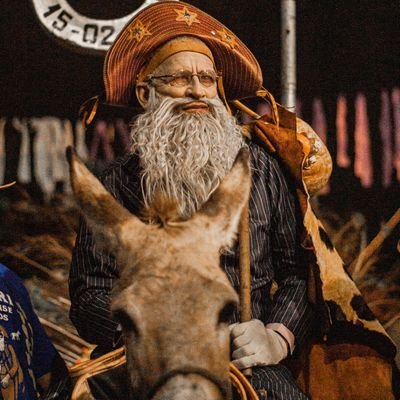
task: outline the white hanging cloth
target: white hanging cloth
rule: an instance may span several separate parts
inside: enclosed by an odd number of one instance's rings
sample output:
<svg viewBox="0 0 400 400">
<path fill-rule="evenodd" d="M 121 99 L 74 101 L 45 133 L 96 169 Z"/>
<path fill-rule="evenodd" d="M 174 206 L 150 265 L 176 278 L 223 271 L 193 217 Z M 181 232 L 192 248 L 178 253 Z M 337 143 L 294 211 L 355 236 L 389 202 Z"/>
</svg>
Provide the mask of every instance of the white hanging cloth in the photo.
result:
<svg viewBox="0 0 400 400">
<path fill-rule="evenodd" d="M 45 117 L 43 118 L 33 118 L 31 121 L 31 126 L 36 132 L 33 143 L 34 163 L 34 175 L 37 182 L 43 193 L 45 202 L 49 201 L 55 190 L 55 181 L 53 177 L 53 167 L 52 169 L 53 159 L 52 152 L 54 151 L 53 146 L 52 133 L 53 135 L 52 128 L 51 117 Z"/>
<path fill-rule="evenodd" d="M 12 120 L 12 125 L 16 131 L 20 132 L 21 136 L 21 143 L 19 151 L 19 159 L 17 173 L 18 181 L 24 184 L 30 183 L 32 179 L 31 172 L 31 164 L 30 162 L 31 158 L 30 145 L 30 137 L 29 132 L 28 123 L 26 119 L 21 119 L 14 117 Z"/>
</svg>

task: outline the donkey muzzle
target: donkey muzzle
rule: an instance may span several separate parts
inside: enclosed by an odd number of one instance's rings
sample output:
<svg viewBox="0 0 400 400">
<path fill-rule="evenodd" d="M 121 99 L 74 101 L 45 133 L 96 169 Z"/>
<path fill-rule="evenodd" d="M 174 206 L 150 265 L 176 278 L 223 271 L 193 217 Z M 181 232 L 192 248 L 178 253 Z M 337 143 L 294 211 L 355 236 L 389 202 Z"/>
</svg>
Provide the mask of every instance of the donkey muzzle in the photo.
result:
<svg viewBox="0 0 400 400">
<path fill-rule="evenodd" d="M 196 398 L 198 400 L 232 400 L 232 394 L 229 380 L 225 381 L 209 371 L 201 368 L 191 367 L 183 367 L 169 371 L 162 375 L 150 389 L 145 399 L 148 400 L 188 400 Z"/>
</svg>

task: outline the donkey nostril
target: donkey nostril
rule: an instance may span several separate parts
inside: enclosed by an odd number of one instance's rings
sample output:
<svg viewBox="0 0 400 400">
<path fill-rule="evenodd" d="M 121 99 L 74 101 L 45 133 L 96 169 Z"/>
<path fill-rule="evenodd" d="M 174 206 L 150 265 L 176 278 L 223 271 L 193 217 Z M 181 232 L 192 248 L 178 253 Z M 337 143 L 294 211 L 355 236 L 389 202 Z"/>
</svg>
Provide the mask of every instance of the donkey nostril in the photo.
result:
<svg viewBox="0 0 400 400">
<path fill-rule="evenodd" d="M 124 331 L 129 332 L 133 334 L 137 337 L 139 336 L 139 332 L 137 326 L 132 318 L 126 311 L 122 309 L 118 309 L 113 312 L 113 317 L 116 321 L 120 323 Z"/>
</svg>

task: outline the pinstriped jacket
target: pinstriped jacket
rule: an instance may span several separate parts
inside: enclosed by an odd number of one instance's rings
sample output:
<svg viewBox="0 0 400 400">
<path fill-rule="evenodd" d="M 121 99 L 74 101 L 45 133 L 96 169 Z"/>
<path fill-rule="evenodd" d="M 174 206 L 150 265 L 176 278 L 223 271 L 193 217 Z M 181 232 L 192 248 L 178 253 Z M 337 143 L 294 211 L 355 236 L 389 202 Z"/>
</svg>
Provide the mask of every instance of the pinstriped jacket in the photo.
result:
<svg viewBox="0 0 400 400">
<path fill-rule="evenodd" d="M 295 201 L 289 190 L 282 172 L 276 160 L 261 147 L 252 141 L 249 145 L 252 170 L 252 185 L 249 203 L 250 219 L 252 311 L 254 317 L 265 323 L 281 323 L 293 333 L 296 345 L 302 343 L 310 333 L 312 321 L 312 309 L 307 300 L 306 278 L 302 276 L 302 271 L 297 259 L 296 234 Z M 70 291 L 71 305 L 70 316 L 80 335 L 88 341 L 98 345 L 106 351 L 111 350 L 115 345 L 120 335 L 117 329 L 117 323 L 112 319 L 110 311 L 110 295 L 114 280 L 118 278 L 118 270 L 113 256 L 99 250 L 86 223 L 82 219 L 77 237 L 70 273 Z M 140 169 L 138 157 L 133 154 L 117 161 L 100 177 L 103 183 L 119 202 L 134 214 L 139 214 L 143 205 L 140 182 Z M 234 245 L 234 251 L 221 255 L 221 264 L 235 289 L 239 291 L 239 256 L 238 245 Z M 279 284 L 273 298 L 269 295 L 273 280 Z M 233 319 L 238 320 L 238 314 Z"/>
</svg>

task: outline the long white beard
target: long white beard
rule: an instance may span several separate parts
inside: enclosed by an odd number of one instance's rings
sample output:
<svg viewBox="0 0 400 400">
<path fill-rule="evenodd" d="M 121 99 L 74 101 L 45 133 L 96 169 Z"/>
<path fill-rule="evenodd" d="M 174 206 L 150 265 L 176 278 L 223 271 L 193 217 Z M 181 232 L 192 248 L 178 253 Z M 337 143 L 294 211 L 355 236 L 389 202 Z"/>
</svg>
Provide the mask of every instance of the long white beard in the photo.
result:
<svg viewBox="0 0 400 400">
<path fill-rule="evenodd" d="M 131 149 L 139 155 L 141 166 L 143 170 L 141 183 L 145 207 L 150 209 L 155 197 L 161 193 L 172 201 L 176 201 L 178 205 L 178 213 L 180 217 L 187 218 L 200 208 L 218 186 L 221 180 L 230 169 L 239 150 L 244 144 L 241 128 L 234 117 L 229 114 L 219 98 L 201 100 L 209 105 L 210 112 L 200 113 L 180 112 L 175 110 L 178 105 L 193 101 L 194 99 L 159 96 L 151 87 L 149 105 L 143 114 L 139 115 L 132 124 L 131 131 L 133 145 Z"/>
</svg>

